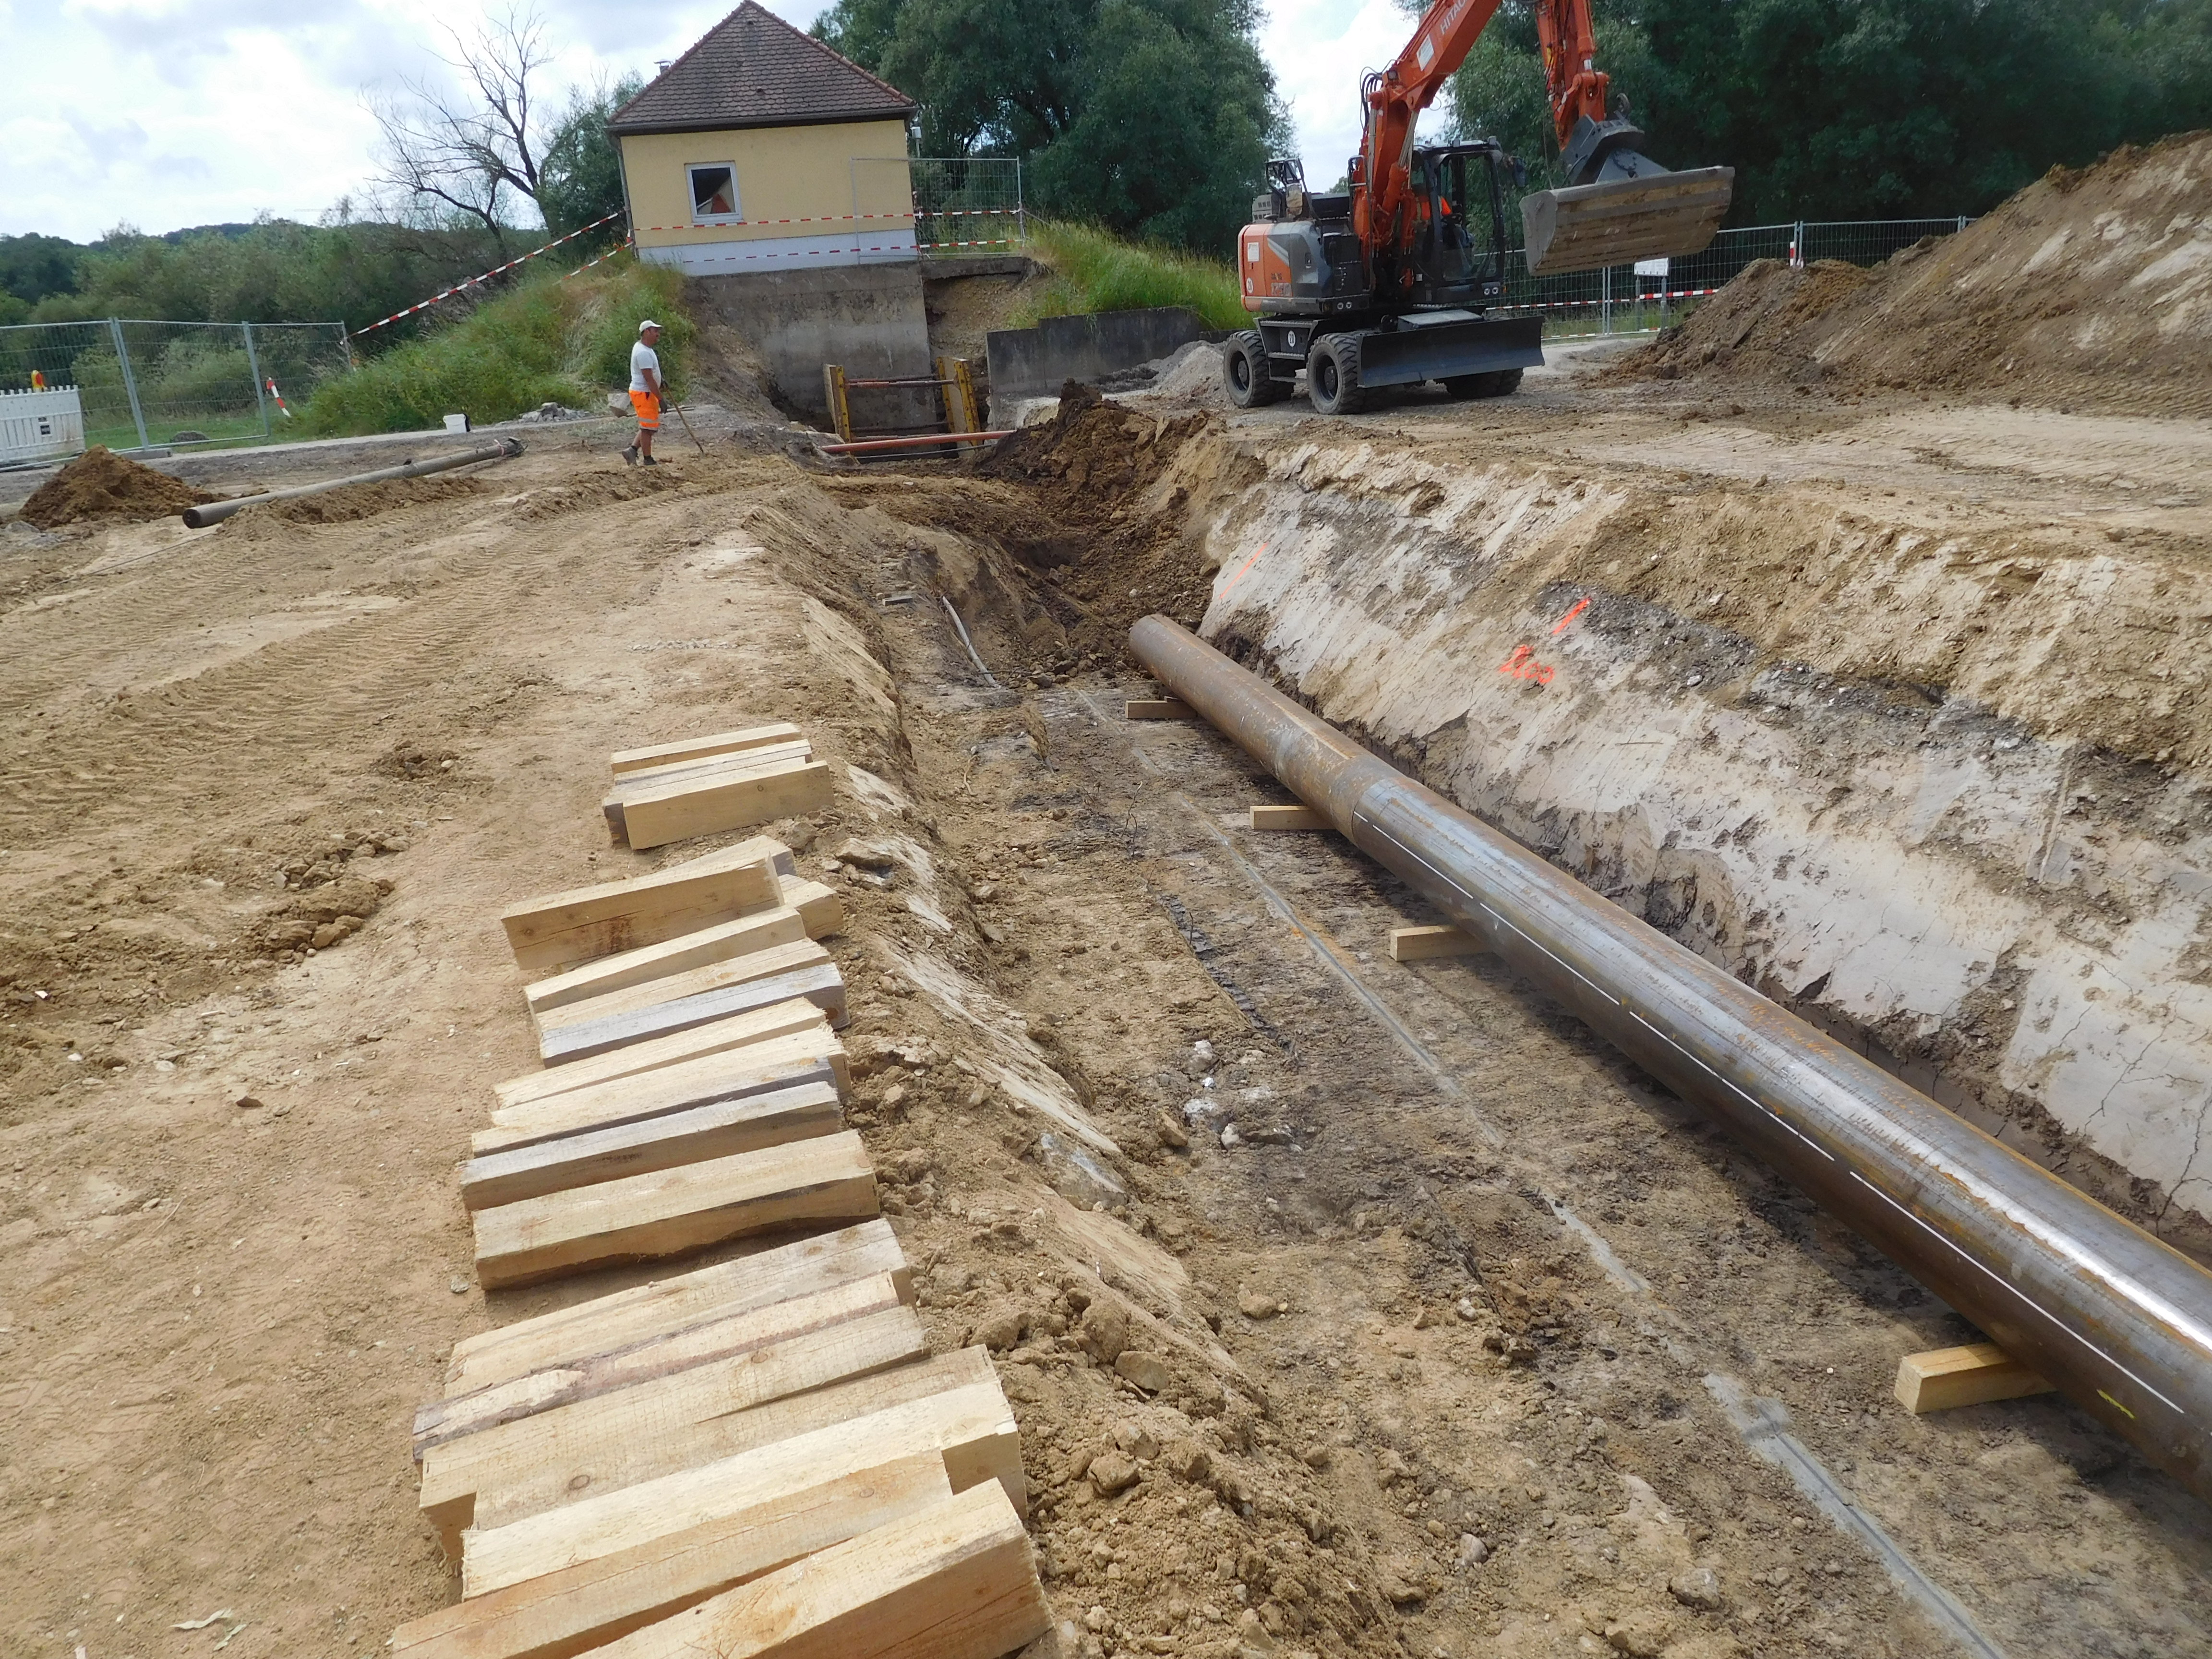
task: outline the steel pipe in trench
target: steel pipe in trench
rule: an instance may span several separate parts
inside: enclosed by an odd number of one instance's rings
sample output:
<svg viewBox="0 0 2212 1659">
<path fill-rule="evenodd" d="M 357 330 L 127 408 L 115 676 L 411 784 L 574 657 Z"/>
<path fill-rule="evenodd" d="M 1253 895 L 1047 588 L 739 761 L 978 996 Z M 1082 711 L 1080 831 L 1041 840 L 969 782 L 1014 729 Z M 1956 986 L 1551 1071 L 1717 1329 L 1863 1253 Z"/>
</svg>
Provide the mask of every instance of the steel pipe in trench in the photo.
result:
<svg viewBox="0 0 2212 1659">
<path fill-rule="evenodd" d="M 510 459 L 522 453 L 522 445 L 514 439 L 501 439 L 457 454 L 448 455 L 250 496 L 233 498 L 185 508 L 181 515 L 187 528 L 203 528 L 222 521 L 248 507 L 320 494 L 349 485 L 425 476 L 476 464 Z"/>
<path fill-rule="evenodd" d="M 1753 1152 L 1874 1243 L 1917 1279 L 2200 1498 L 2212 1503 L 2212 1274 L 1373 755 L 1174 623 L 1153 615 L 1132 628 L 1133 649 L 1153 674 L 1363 850 L 1425 894 L 1454 921 L 1680 1095 L 1717 1117 Z"/>
</svg>

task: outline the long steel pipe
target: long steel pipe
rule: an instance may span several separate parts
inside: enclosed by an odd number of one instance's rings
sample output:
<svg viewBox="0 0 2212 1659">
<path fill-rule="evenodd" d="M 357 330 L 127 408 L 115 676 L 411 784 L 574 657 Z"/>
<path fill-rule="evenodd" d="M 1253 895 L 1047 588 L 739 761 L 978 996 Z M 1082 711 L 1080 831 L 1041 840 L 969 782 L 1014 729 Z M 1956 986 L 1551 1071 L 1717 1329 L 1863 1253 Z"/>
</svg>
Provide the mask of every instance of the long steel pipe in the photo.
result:
<svg viewBox="0 0 2212 1659">
<path fill-rule="evenodd" d="M 248 507 L 324 493 L 349 485 L 425 476 L 475 464 L 509 459 L 523 453 L 520 441 L 511 439 L 501 439 L 459 453 L 414 461 L 368 472 L 320 481 L 314 483 L 195 506 L 182 511 L 183 522 L 190 528 L 203 528 L 222 521 Z"/>
<path fill-rule="evenodd" d="M 1763 1160 L 1844 1220 L 1942 1299 L 2201 1498 L 2212 1501 L 2212 1274 L 1404 775 L 1165 617 L 1150 616 L 1131 629 L 1134 653 L 1154 674 L 1362 849 L 1418 888 L 1455 921 L 1686 1099 L 1712 1113 Z"/>
</svg>

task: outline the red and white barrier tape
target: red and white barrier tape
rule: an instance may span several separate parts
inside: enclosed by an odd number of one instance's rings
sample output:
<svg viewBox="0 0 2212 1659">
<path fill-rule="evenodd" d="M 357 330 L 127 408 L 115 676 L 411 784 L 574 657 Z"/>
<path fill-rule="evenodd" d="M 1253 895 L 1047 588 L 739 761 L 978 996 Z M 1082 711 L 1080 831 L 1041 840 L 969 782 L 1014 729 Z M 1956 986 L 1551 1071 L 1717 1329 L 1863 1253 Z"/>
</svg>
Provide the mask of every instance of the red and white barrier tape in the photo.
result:
<svg viewBox="0 0 2212 1659">
<path fill-rule="evenodd" d="M 622 216 L 619 210 L 493 269 L 463 282 L 354 332 L 355 338 L 416 313 L 517 267 L 532 258 Z"/>
<path fill-rule="evenodd" d="M 720 220 L 713 223 L 690 223 L 670 226 L 650 225 L 633 228 L 636 230 L 653 232 L 672 232 L 702 229 L 744 228 L 752 226 L 850 222 L 875 220 L 908 220 L 964 216 L 1013 216 L 1024 211 L 1018 209 L 964 210 L 932 210 L 909 209 L 896 212 L 766 219 L 741 218 Z"/>
<path fill-rule="evenodd" d="M 1609 306 L 1618 308 L 1634 305 L 1639 300 L 1646 301 L 1707 296 L 1721 292 L 1718 288 L 1649 292 L 1625 296 L 1617 296 L 1610 300 L 1565 301 L 1503 306 L 1493 308 L 1501 311 L 1531 312 Z"/>
</svg>

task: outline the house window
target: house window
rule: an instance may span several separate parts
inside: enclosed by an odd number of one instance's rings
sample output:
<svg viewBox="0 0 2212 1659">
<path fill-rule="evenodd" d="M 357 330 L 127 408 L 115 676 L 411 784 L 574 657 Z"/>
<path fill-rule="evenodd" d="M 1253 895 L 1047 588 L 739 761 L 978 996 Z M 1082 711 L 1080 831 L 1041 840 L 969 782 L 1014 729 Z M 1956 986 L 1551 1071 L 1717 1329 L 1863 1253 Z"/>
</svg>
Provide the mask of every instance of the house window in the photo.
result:
<svg viewBox="0 0 2212 1659">
<path fill-rule="evenodd" d="M 693 222 L 699 224 L 723 224 L 744 222 L 732 163 L 693 164 L 687 168 L 693 204 Z"/>
</svg>

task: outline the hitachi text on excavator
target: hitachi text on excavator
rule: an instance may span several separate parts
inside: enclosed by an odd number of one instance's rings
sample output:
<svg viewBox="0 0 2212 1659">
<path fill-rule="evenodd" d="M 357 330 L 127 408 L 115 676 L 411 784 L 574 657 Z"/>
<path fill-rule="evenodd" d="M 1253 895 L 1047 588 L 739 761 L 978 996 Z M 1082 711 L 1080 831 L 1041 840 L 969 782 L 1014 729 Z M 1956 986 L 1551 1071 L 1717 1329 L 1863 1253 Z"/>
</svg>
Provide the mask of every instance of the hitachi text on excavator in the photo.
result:
<svg viewBox="0 0 2212 1659">
<path fill-rule="evenodd" d="M 1343 192 L 1310 192 L 1299 161 L 1272 160 L 1252 222 L 1240 233 L 1237 260 L 1244 305 L 1258 325 L 1224 343 L 1224 378 L 1233 403 L 1248 409 L 1291 395 L 1302 369 L 1314 408 L 1326 415 L 1357 412 L 1379 391 L 1436 380 L 1457 398 L 1505 395 L 1518 387 L 1524 368 L 1542 364 L 1540 319 L 1492 316 L 1504 301 L 1507 253 L 1500 171 L 1516 165 L 1488 138 L 1417 149 L 1416 124 L 1494 15 L 1500 0 L 1437 0 L 1394 64 L 1363 80 L 1364 133 Z M 1733 168 L 1668 171 L 1639 151 L 1644 135 L 1608 108 L 1608 76 L 1597 70 L 1589 0 L 1536 0 L 1536 21 L 1566 187 L 1526 195 L 1522 204 L 1527 266 L 1534 275 L 1582 270 L 1648 258 L 1694 254 L 1709 244 L 1732 199 Z"/>
</svg>

